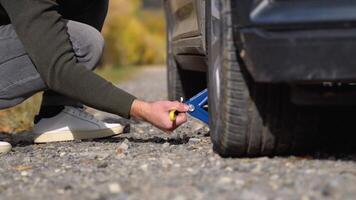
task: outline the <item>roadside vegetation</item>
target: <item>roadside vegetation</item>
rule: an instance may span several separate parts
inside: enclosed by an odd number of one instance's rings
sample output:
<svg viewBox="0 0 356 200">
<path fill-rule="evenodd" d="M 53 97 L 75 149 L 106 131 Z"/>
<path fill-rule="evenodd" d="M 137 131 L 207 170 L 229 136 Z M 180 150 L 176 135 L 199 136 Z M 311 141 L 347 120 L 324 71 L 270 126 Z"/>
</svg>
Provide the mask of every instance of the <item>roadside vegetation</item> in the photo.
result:
<svg viewBox="0 0 356 200">
<path fill-rule="evenodd" d="M 103 61 L 106 66 L 147 65 L 152 64 L 161 64 L 164 62 L 165 48 L 165 25 L 163 12 L 160 10 L 145 10 L 141 9 L 142 2 L 139 0 L 114 0 L 116 1 L 111 1 L 109 13 L 103 32 L 103 34 L 106 40 L 106 51 L 104 55 Z"/>
</svg>

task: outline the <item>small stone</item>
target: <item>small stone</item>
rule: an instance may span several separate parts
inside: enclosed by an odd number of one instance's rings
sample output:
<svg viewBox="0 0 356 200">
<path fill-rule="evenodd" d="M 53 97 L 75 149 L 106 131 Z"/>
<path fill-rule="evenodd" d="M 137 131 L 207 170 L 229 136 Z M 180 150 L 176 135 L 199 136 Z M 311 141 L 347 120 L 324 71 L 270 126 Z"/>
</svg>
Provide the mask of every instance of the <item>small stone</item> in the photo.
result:
<svg viewBox="0 0 356 200">
<path fill-rule="evenodd" d="M 239 187 L 241 187 L 245 185 L 245 181 L 241 179 L 237 179 L 233 182 L 235 182 L 235 186 L 236 185 Z"/>
<path fill-rule="evenodd" d="M 168 168 L 168 167 L 173 165 L 173 161 L 167 158 L 162 158 L 162 165 L 164 168 Z"/>
<path fill-rule="evenodd" d="M 229 177 L 222 177 L 218 180 L 218 184 L 223 185 L 228 184 L 232 182 L 232 179 Z"/>
<path fill-rule="evenodd" d="M 65 190 L 63 189 L 58 189 L 57 192 L 59 194 L 64 194 L 65 192 Z"/>
<path fill-rule="evenodd" d="M 187 170 L 186 168 L 187 172 L 192 173 L 195 171 L 191 168 L 187 168 Z"/>
<path fill-rule="evenodd" d="M 129 148 L 129 145 L 130 143 L 126 138 L 120 145 L 116 151 L 117 156 L 120 157 L 124 157 L 125 155 L 125 154 Z"/>
<path fill-rule="evenodd" d="M 261 163 L 257 163 L 255 167 L 253 168 L 252 172 L 255 173 L 260 173 L 262 170 L 262 164 Z"/>
<path fill-rule="evenodd" d="M 191 127 L 191 131 L 194 132 L 198 131 L 204 127 L 205 125 L 202 123 L 197 121 L 193 121 Z"/>
<path fill-rule="evenodd" d="M 186 200 L 186 197 L 180 195 L 175 197 L 174 196 L 173 200 Z"/>
<path fill-rule="evenodd" d="M 279 175 L 275 174 L 271 176 L 270 179 L 273 180 L 278 180 L 279 179 Z"/>
<path fill-rule="evenodd" d="M 234 169 L 230 167 L 226 167 L 225 170 L 225 171 L 230 172 L 234 171 L 232 170 Z M 202 167 L 204 167 L 203 165 Z"/>
<path fill-rule="evenodd" d="M 194 144 L 201 142 L 201 139 L 197 138 L 190 138 L 189 141 L 189 143 Z"/>
<path fill-rule="evenodd" d="M 129 140 L 126 139 L 120 144 L 119 148 L 123 149 L 124 150 L 128 150 L 129 148 L 130 143 Z"/>
<path fill-rule="evenodd" d="M 315 173 L 315 170 L 311 169 L 308 169 L 306 170 L 305 171 L 306 174 L 311 174 Z"/>
<path fill-rule="evenodd" d="M 107 168 L 108 167 L 108 163 L 104 162 L 105 163 L 100 163 L 98 166 L 98 168 Z"/>
<path fill-rule="evenodd" d="M 143 170 L 145 172 L 149 171 L 148 170 L 148 165 L 146 164 L 142 165 L 141 164 L 140 169 Z"/>
<path fill-rule="evenodd" d="M 67 169 L 71 169 L 73 167 L 69 165 L 65 165 L 64 168 Z"/>
<path fill-rule="evenodd" d="M 279 185 L 275 182 L 270 182 L 269 184 L 274 191 L 278 190 L 279 189 Z"/>
<path fill-rule="evenodd" d="M 121 186 L 117 183 L 111 183 L 108 185 L 110 193 L 115 194 L 121 193 L 122 191 L 122 190 Z"/>
<path fill-rule="evenodd" d="M 27 163 L 31 162 L 31 158 L 29 157 L 25 157 L 24 159 L 23 157 L 23 162 L 26 163 Z"/>
<path fill-rule="evenodd" d="M 24 171 L 22 171 L 21 173 L 21 177 L 22 176 L 24 177 L 29 176 L 28 172 Z"/>
<path fill-rule="evenodd" d="M 334 192 L 334 187 L 330 184 L 326 184 L 323 188 L 322 186 L 321 192 L 324 197 L 328 197 L 332 196 L 332 195 Z"/>
<path fill-rule="evenodd" d="M 64 190 L 69 191 L 67 190 L 72 190 L 74 188 L 70 185 L 66 185 L 64 188 Z"/>
<path fill-rule="evenodd" d="M 163 148 L 167 148 L 171 145 L 167 142 L 166 142 L 162 145 Z"/>
<path fill-rule="evenodd" d="M 310 200 L 310 197 L 305 195 L 304 194 L 301 198 L 301 200 Z"/>
<path fill-rule="evenodd" d="M 0 142 L 0 154 L 3 153 L 9 153 L 7 152 L 11 151 L 11 149 L 12 147 L 10 143 L 4 142 Z"/>
<path fill-rule="evenodd" d="M 62 157 L 66 155 L 66 153 L 65 152 L 61 152 L 59 155 L 59 157 Z"/>
</svg>

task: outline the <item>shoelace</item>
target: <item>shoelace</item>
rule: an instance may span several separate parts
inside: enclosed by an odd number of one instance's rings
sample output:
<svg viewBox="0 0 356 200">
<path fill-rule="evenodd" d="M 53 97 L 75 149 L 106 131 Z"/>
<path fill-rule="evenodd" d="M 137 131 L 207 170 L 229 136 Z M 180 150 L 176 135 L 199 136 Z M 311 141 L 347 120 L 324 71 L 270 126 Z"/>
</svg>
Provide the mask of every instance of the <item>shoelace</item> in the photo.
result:
<svg viewBox="0 0 356 200">
<path fill-rule="evenodd" d="M 94 121 L 98 123 L 100 121 L 96 119 L 95 116 L 87 112 L 86 112 L 84 108 L 78 108 L 68 107 L 66 108 L 74 114 L 84 118 L 88 119 L 92 121 Z"/>
</svg>

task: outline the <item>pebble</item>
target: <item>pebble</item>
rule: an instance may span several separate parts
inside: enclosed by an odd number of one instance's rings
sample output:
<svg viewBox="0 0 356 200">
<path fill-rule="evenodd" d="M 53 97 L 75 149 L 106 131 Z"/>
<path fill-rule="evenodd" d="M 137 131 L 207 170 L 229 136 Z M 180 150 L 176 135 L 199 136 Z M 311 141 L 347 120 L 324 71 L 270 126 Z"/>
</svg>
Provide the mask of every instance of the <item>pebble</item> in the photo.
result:
<svg viewBox="0 0 356 200">
<path fill-rule="evenodd" d="M 186 168 L 187 172 L 192 173 L 195 171 L 191 168 L 187 168 L 187 170 Z"/>
<path fill-rule="evenodd" d="M 301 200 L 310 200 L 310 197 L 306 195 L 303 195 L 301 198 Z"/>
<path fill-rule="evenodd" d="M 233 182 L 235 182 L 235 186 L 236 185 L 239 187 L 241 187 L 245 185 L 245 181 L 241 179 L 237 179 Z"/>
<path fill-rule="evenodd" d="M 255 173 L 260 173 L 262 169 L 262 165 L 259 161 L 253 169 L 252 172 Z"/>
<path fill-rule="evenodd" d="M 9 153 L 7 152 L 11 151 L 12 147 L 10 143 L 6 142 L 0 142 L 0 153 Z"/>
<path fill-rule="evenodd" d="M 179 195 L 175 197 L 174 196 L 173 200 L 186 200 L 187 198 L 185 196 Z"/>
<path fill-rule="evenodd" d="M 29 173 L 25 171 L 22 171 L 21 174 L 21 176 L 25 177 L 30 175 L 29 174 Z"/>
<path fill-rule="evenodd" d="M 108 167 L 108 163 L 104 162 L 105 163 L 100 163 L 98 166 L 98 168 L 107 168 Z"/>
<path fill-rule="evenodd" d="M 119 148 L 120 148 L 126 151 L 127 149 L 128 151 L 129 147 L 130 143 L 128 139 L 126 139 L 120 144 Z"/>
<path fill-rule="evenodd" d="M 162 165 L 165 169 L 166 168 L 172 165 L 173 165 L 173 161 L 167 158 L 163 158 L 161 159 Z"/>
<path fill-rule="evenodd" d="M 170 145 L 170 143 L 166 142 L 161 146 L 164 148 L 168 148 Z"/>
<path fill-rule="evenodd" d="M 140 169 L 143 170 L 145 172 L 149 171 L 148 170 L 148 165 L 146 164 L 142 165 L 141 164 Z"/>
<path fill-rule="evenodd" d="M 122 192 L 122 188 L 121 188 L 120 184 L 116 183 L 110 183 L 108 186 L 110 193 L 115 194 L 117 194 Z"/>
<path fill-rule="evenodd" d="M 194 144 L 201 142 L 201 139 L 197 138 L 190 138 L 189 141 L 189 143 Z"/>
<path fill-rule="evenodd" d="M 204 127 L 205 125 L 203 123 L 195 121 L 193 121 L 191 127 L 192 132 L 194 132 L 198 131 Z"/>
<path fill-rule="evenodd" d="M 279 189 L 279 185 L 275 182 L 270 182 L 269 184 L 273 190 L 275 190 Z"/>
<path fill-rule="evenodd" d="M 218 184 L 224 185 L 225 184 L 230 184 L 232 181 L 233 180 L 229 177 L 222 177 L 218 180 Z"/>
<path fill-rule="evenodd" d="M 117 149 L 116 152 L 117 156 L 121 158 L 124 157 L 127 152 L 129 148 L 130 143 L 126 138 L 120 145 Z"/>
</svg>

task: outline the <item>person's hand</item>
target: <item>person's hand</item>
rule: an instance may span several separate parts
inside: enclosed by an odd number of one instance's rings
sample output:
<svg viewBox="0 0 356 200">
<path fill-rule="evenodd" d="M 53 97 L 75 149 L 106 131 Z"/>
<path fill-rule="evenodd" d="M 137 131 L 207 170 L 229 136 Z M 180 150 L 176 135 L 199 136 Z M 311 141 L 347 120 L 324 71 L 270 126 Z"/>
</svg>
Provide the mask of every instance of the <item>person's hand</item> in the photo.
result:
<svg viewBox="0 0 356 200">
<path fill-rule="evenodd" d="M 148 122 L 160 129 L 167 132 L 170 132 L 174 130 L 178 127 L 183 124 L 187 121 L 187 113 L 189 109 L 188 105 L 181 103 L 177 101 L 173 102 L 169 101 L 159 101 L 150 103 L 138 100 L 135 100 L 132 105 L 130 115 L 135 118 L 147 121 Z M 171 121 L 169 117 L 169 112 L 173 110 L 177 110 L 179 114 L 177 116 L 175 121 Z"/>
</svg>

